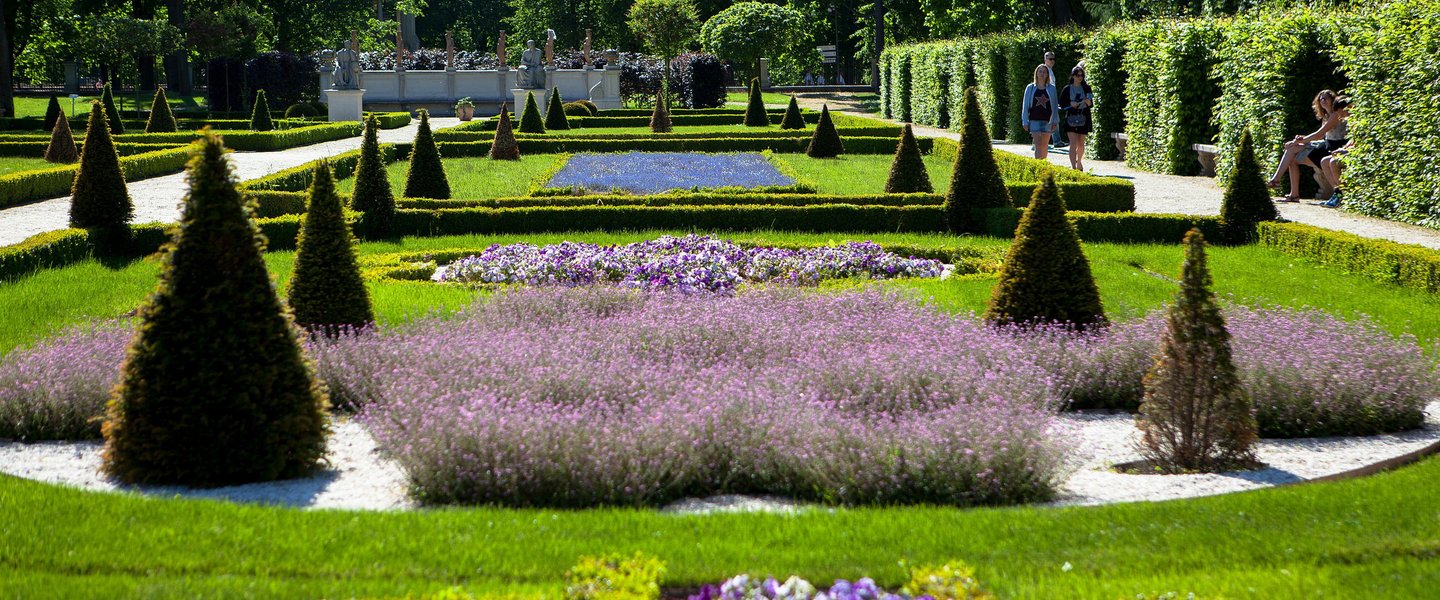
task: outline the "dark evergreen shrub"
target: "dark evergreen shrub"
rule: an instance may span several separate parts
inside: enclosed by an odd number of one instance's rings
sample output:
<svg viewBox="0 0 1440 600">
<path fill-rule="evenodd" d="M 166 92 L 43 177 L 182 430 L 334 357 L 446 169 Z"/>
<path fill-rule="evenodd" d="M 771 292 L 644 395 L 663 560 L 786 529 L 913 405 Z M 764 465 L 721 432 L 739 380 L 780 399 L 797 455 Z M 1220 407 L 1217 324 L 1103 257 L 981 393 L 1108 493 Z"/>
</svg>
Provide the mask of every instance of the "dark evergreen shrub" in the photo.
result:
<svg viewBox="0 0 1440 600">
<path fill-rule="evenodd" d="M 535 98 L 533 92 L 528 92 L 527 95 L 526 105 L 522 114 L 518 130 L 522 133 L 539 134 L 545 133 L 544 123 Z"/>
<path fill-rule="evenodd" d="M 1256 158 L 1252 136 L 1248 129 L 1242 133 L 1234 168 L 1223 196 L 1220 214 L 1228 242 L 1234 243 L 1247 243 L 1255 239 L 1255 226 L 1262 221 L 1274 221 L 1279 217 Z"/>
<path fill-rule="evenodd" d="M 567 116 L 578 116 L 582 117 L 591 116 L 595 116 L 585 102 L 580 102 L 568 102 L 563 104 L 562 109 Z"/>
<path fill-rule="evenodd" d="M 675 86 L 672 90 L 676 95 L 680 105 L 690 109 L 723 107 L 726 100 L 724 67 L 718 57 L 712 54 L 701 52 L 692 52 L 677 56 L 671 63 L 675 73 L 672 82 Z"/>
<path fill-rule="evenodd" d="M 747 126 L 758 127 L 765 127 L 770 125 L 769 116 L 764 105 L 758 78 L 751 80 L 747 105 L 743 120 L 743 124 Z"/>
<path fill-rule="evenodd" d="M 548 130 L 566 130 L 570 129 L 564 108 L 564 103 L 561 98 L 559 87 L 553 88 L 544 122 L 544 128 Z"/>
<path fill-rule="evenodd" d="M 788 106 L 780 124 L 782 130 L 796 130 L 805 128 L 805 123 L 800 111 L 796 97 L 792 95 L 789 100 Z"/>
<path fill-rule="evenodd" d="M 144 133 L 166 133 L 178 131 L 177 124 L 165 94 L 163 88 L 157 88 L 152 104 Z"/>
<path fill-rule="evenodd" d="M 987 209 L 1008 207 L 1012 205 L 1006 186 L 995 158 L 990 136 L 979 103 L 976 88 L 965 89 L 961 137 L 958 145 L 950 185 L 944 204 L 947 226 L 954 233 L 976 232 L 981 221 L 979 214 Z"/>
<path fill-rule="evenodd" d="M 356 228 L 361 237 L 372 239 L 382 237 L 388 233 L 396 212 L 396 205 L 378 142 L 378 121 L 373 113 L 367 117 L 360 157 L 354 174 L 355 182 L 351 200 L 353 210 L 363 213 Z"/>
<path fill-rule="evenodd" d="M 106 83 L 103 89 L 101 101 L 103 105 L 110 133 L 114 135 L 119 135 L 125 132 L 121 117 L 116 107 L 110 83 Z"/>
<path fill-rule="evenodd" d="M 43 125 L 44 129 L 52 132 L 59 117 L 64 114 L 56 95 L 51 95 L 48 102 Z"/>
<path fill-rule="evenodd" d="M 263 257 L 263 241 L 233 181 L 220 138 L 206 131 L 189 166 L 189 185 L 182 220 L 164 260 L 157 290 L 139 311 L 140 324 L 128 351 L 102 429 L 105 439 L 104 470 L 125 483 L 220 486 L 298 477 L 314 472 L 325 452 L 325 394 L 304 356 L 292 318 L 277 296 Z"/>
<path fill-rule="evenodd" d="M 403 197 L 420 198 L 447 199 L 451 197 L 451 189 L 429 123 L 427 110 L 419 109 L 420 120 L 410 157 Z"/>
<path fill-rule="evenodd" d="M 93 103 L 79 165 L 71 190 L 70 226 L 91 230 L 103 253 L 117 253 L 127 238 L 128 223 L 133 217 L 134 209 L 106 120 L 103 107 L 100 103 Z"/>
<path fill-rule="evenodd" d="M 671 132 L 673 128 L 668 105 L 669 102 L 664 89 L 662 85 L 661 91 L 657 92 L 649 126 L 652 133 L 666 133 Z"/>
<path fill-rule="evenodd" d="M 845 152 L 840 136 L 835 128 L 828 112 L 828 105 L 823 105 L 821 115 L 806 151 L 807 155 L 814 158 L 822 158 L 835 157 Z"/>
<path fill-rule="evenodd" d="M 1047 172 L 1021 219 L 1003 265 L 986 316 L 987 321 L 999 325 L 1061 324 L 1080 329 L 1102 327 L 1107 323 L 1100 297 L 1074 226 L 1069 221 L 1052 174 Z"/>
<path fill-rule="evenodd" d="M 511 120 L 506 106 L 502 104 L 501 112 L 497 119 L 496 131 L 488 154 L 489 158 L 496 160 L 520 160 L 520 150 L 512 128 Z"/>
<path fill-rule="evenodd" d="M 319 78 L 315 76 L 318 66 L 315 60 L 308 56 L 284 52 L 267 52 L 250 59 L 244 63 L 244 79 L 250 90 L 266 90 L 268 99 L 276 106 L 287 106 L 319 97 Z"/>
<path fill-rule="evenodd" d="M 45 160 L 49 162 L 67 164 L 75 162 L 79 157 L 77 149 L 73 139 L 73 134 L 68 123 L 68 119 L 62 111 L 59 115 L 52 129 L 52 136 L 44 155 Z"/>
<path fill-rule="evenodd" d="M 216 58 L 207 62 L 205 72 L 207 105 L 211 111 L 222 112 L 238 112 L 244 110 L 243 92 L 245 81 L 244 61 L 230 58 Z"/>
<path fill-rule="evenodd" d="M 577 101 L 577 102 L 586 106 L 590 113 L 590 116 L 599 116 L 599 111 L 598 106 L 593 102 L 588 99 Z"/>
<path fill-rule="evenodd" d="M 285 118 L 297 118 L 314 117 L 321 114 L 312 103 L 298 103 L 288 106 L 284 114 Z"/>
<path fill-rule="evenodd" d="M 322 160 L 315 170 L 304 220 L 297 239 L 294 269 L 289 283 L 288 301 L 298 324 L 313 331 L 335 332 L 338 326 L 361 327 L 374 322 L 369 296 L 360 272 L 349 226 L 344 218 L 341 201 L 335 191 L 333 178 L 328 162 Z"/>
<path fill-rule="evenodd" d="M 264 89 L 260 89 L 256 93 L 250 124 L 251 131 L 272 131 L 274 127 Z"/>
<path fill-rule="evenodd" d="M 1192 229 L 1185 237 L 1185 259 L 1180 290 L 1168 312 L 1157 360 L 1144 377 L 1144 395 L 1137 424 L 1144 434 L 1137 450 L 1156 467 L 1168 472 L 1216 472 L 1255 465 L 1253 446 L 1258 436 L 1253 407 L 1244 394 L 1232 360 L 1229 334 L 1211 288 L 1211 279 L 1206 263 L 1203 235 Z"/>
<path fill-rule="evenodd" d="M 933 188 L 920 150 L 916 141 L 910 124 L 905 123 L 885 187 L 885 193 L 933 193 Z"/>
</svg>

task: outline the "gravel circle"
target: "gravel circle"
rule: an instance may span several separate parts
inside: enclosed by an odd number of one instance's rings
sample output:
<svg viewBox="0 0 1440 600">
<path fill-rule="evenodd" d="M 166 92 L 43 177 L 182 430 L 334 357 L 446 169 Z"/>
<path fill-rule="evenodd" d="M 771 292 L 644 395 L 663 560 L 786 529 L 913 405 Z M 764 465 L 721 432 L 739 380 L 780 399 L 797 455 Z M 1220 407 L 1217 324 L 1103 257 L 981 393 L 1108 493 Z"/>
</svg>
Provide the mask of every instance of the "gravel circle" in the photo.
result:
<svg viewBox="0 0 1440 600">
<path fill-rule="evenodd" d="M 1373 436 L 1260 440 L 1256 454 L 1267 467 L 1256 471 L 1184 475 L 1138 475 L 1117 473 L 1111 466 L 1140 459 L 1134 448 L 1139 438 L 1133 415 L 1118 411 L 1086 411 L 1063 413 L 1060 418 L 1077 442 L 1068 474 L 1051 506 L 1090 505 L 1200 497 L 1295 483 L 1345 472 L 1414 452 L 1440 441 L 1440 401 L 1427 405 L 1425 427 L 1408 432 Z M 152 496 L 202 498 L 313 509 L 405 510 L 418 508 L 409 495 L 404 473 L 395 462 L 382 456 L 368 432 L 352 420 L 341 418 L 333 422 L 326 467 L 310 478 L 206 489 L 165 486 L 125 486 L 101 475 L 101 441 L 27 443 L 0 441 L 0 472 L 18 477 L 97 491 L 126 491 Z M 782 498 L 763 496 L 721 495 L 677 501 L 660 510 L 675 514 L 702 514 L 718 512 L 793 512 L 821 507 Z"/>
</svg>

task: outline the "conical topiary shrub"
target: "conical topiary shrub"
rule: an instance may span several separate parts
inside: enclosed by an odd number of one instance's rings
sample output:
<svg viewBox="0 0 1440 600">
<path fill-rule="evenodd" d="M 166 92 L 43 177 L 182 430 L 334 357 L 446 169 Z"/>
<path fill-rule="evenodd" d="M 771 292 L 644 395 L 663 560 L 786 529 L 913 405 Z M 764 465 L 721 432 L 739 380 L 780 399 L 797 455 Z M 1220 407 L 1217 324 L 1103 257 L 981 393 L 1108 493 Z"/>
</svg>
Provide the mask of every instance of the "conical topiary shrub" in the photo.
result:
<svg viewBox="0 0 1440 600">
<path fill-rule="evenodd" d="M 1214 472 L 1255 466 L 1253 446 L 1258 436 L 1253 407 L 1244 395 L 1232 358 L 1229 333 L 1211 288 L 1211 277 L 1206 264 L 1203 235 L 1192 229 L 1185 237 L 1185 254 L 1180 291 L 1168 311 L 1158 357 L 1144 378 L 1145 391 L 1137 422 L 1143 436 L 1137 450 L 1155 467 L 1168 472 Z"/>
<path fill-rule="evenodd" d="M 1061 324 L 1080 329 L 1100 327 L 1107 323 L 1098 291 L 1074 227 L 1068 220 L 1052 174 L 1047 172 L 1041 185 L 1036 189 L 1029 207 L 1022 217 L 1004 262 L 986 316 L 987 321 L 1000 325 L 1020 325 Z"/>
<path fill-rule="evenodd" d="M 451 198 L 451 191 L 441 158 L 430 127 L 427 110 L 419 109 L 420 121 L 411 151 L 403 195 L 405 197 L 441 199 Z"/>
<path fill-rule="evenodd" d="M 388 235 L 396 210 L 395 200 L 378 142 L 378 119 L 372 114 L 367 117 L 359 160 L 354 173 L 355 181 L 352 197 L 352 209 L 362 214 L 356 228 L 361 237 L 372 239 Z"/>
<path fill-rule="evenodd" d="M 1013 206 L 995 158 L 990 136 L 981 111 L 975 87 L 965 89 L 962 122 L 961 138 L 958 144 L 949 188 L 944 203 L 947 226 L 954 233 L 977 233 L 985 210 Z"/>
<path fill-rule="evenodd" d="M 523 133 L 538 134 L 545 134 L 545 129 L 543 119 L 541 115 L 535 98 L 533 92 L 527 92 L 527 96 L 526 105 L 520 121 L 519 132 Z"/>
<path fill-rule="evenodd" d="M 1258 222 L 1276 220 L 1279 215 L 1272 201 L 1255 154 L 1253 140 L 1248 127 L 1242 134 L 1234 167 L 1223 196 L 1220 214 L 1225 233 L 1226 241 L 1233 243 L 1246 243 L 1253 240 Z"/>
<path fill-rule="evenodd" d="M 188 167 L 189 192 L 185 198 L 182 219 L 164 260 L 157 290 L 138 312 L 139 325 L 120 370 L 119 382 L 112 393 L 104 426 L 104 470 L 125 483 L 221 486 L 297 477 L 314 472 L 326 449 L 325 394 L 302 351 L 292 318 L 278 297 L 263 258 L 263 240 L 235 186 L 220 138 L 209 131 L 203 133 Z"/>
<path fill-rule="evenodd" d="M 254 131 L 272 131 L 274 127 L 267 101 L 265 91 L 262 89 L 257 91 L 250 123 L 250 129 Z"/>
<path fill-rule="evenodd" d="M 165 94 L 163 88 L 157 88 L 152 104 L 144 133 L 156 133 L 175 132 L 179 129 Z"/>
<path fill-rule="evenodd" d="M 57 96 L 51 95 L 48 102 L 43 124 L 44 129 L 52 132 L 59 117 L 64 114 L 59 102 Z"/>
<path fill-rule="evenodd" d="M 92 106 L 78 168 L 71 191 L 70 226 L 92 230 L 92 239 L 103 254 L 115 254 L 120 252 L 129 233 L 128 223 L 133 217 L 134 209 L 101 104 L 95 102 Z"/>
<path fill-rule="evenodd" d="M 517 140 L 514 135 L 510 117 L 506 106 L 502 104 L 500 114 L 497 118 L 497 125 L 495 134 L 488 154 L 489 158 L 496 160 L 519 160 L 521 155 Z"/>
<path fill-rule="evenodd" d="M 813 133 L 812 138 L 806 152 L 808 156 L 815 158 L 825 158 L 834 157 L 844 153 L 844 148 L 840 136 L 835 128 L 828 112 L 828 105 L 823 105 L 821 115 Z"/>
<path fill-rule="evenodd" d="M 549 101 L 549 106 L 545 115 L 544 126 L 545 130 L 569 130 L 568 121 L 564 111 L 564 103 L 561 97 L 559 88 L 555 87 L 552 91 Z"/>
<path fill-rule="evenodd" d="M 885 185 L 885 193 L 933 193 L 933 187 L 911 125 L 906 123 L 903 128 L 891 169 Z"/>
<path fill-rule="evenodd" d="M 750 84 L 747 106 L 742 123 L 746 126 L 759 127 L 765 127 L 771 125 L 763 100 L 758 78 L 753 78 Z"/>
<path fill-rule="evenodd" d="M 71 129 L 68 123 L 68 119 L 62 111 L 52 129 L 52 136 L 44 155 L 45 161 L 66 164 L 75 162 L 79 157 Z"/>
<path fill-rule="evenodd" d="M 792 95 L 789 100 L 789 102 L 780 124 L 780 129 L 785 130 L 796 130 L 805 128 L 805 123 L 802 115 L 800 111 L 796 97 Z"/>
<path fill-rule="evenodd" d="M 313 331 L 337 332 L 339 327 L 357 328 L 375 322 L 369 297 L 359 269 L 349 226 L 344 218 L 341 202 L 335 191 L 333 178 L 328 162 L 322 160 L 315 170 L 305 215 L 298 238 L 293 273 L 289 282 L 288 301 L 297 323 Z"/>
<path fill-rule="evenodd" d="M 667 133 L 673 131 L 673 126 L 668 107 L 668 99 L 665 92 L 663 88 L 657 92 L 649 126 L 652 133 Z"/>
<path fill-rule="evenodd" d="M 108 125 L 110 133 L 114 135 L 119 135 L 125 132 L 124 126 L 120 115 L 115 103 L 110 83 L 107 82 L 103 88 L 101 99 Z"/>
</svg>

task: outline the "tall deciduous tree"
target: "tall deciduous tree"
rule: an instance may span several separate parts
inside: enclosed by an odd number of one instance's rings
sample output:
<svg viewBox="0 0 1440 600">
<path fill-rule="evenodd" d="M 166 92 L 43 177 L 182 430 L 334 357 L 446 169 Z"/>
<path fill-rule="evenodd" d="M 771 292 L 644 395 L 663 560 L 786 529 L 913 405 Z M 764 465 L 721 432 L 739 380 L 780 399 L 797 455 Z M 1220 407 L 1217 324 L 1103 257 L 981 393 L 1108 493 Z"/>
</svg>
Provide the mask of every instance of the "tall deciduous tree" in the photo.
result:
<svg viewBox="0 0 1440 600">
<path fill-rule="evenodd" d="M 778 57 L 785 53 L 803 51 L 812 45 L 800 26 L 805 16 L 789 7 L 759 2 L 740 2 L 724 10 L 707 20 L 701 29 L 700 40 L 705 50 L 750 70 L 749 76 L 759 76 L 759 58 Z"/>
<path fill-rule="evenodd" d="M 698 32 L 699 17 L 693 0 L 636 0 L 628 11 L 628 24 L 632 33 L 641 40 L 646 49 L 665 58 L 667 62 L 684 51 L 687 43 L 691 41 Z M 668 78 L 669 69 L 665 69 L 665 73 Z"/>
</svg>

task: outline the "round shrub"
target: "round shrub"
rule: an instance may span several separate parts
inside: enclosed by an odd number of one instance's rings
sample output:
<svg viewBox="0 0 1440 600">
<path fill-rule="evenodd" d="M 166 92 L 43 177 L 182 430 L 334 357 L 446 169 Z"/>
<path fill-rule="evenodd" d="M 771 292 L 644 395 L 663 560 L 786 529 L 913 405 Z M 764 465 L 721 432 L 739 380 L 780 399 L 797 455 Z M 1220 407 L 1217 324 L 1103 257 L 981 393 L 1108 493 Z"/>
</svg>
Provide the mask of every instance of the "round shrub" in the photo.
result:
<svg viewBox="0 0 1440 600">
<path fill-rule="evenodd" d="M 306 99 L 319 97 L 319 79 L 316 75 L 318 66 L 315 60 L 307 56 L 284 52 L 265 52 L 245 62 L 244 71 L 245 82 L 251 90 L 266 90 L 270 99 L 277 106 L 288 106 L 302 101 Z"/>
<path fill-rule="evenodd" d="M 312 103 L 298 103 L 288 106 L 284 114 L 285 118 L 299 118 L 316 117 L 320 114 Z"/>
<path fill-rule="evenodd" d="M 562 105 L 562 109 L 565 115 L 570 116 L 578 116 L 583 117 L 595 115 L 587 104 L 583 102 L 567 102 Z"/>
<path fill-rule="evenodd" d="M 262 256 L 264 242 L 235 186 L 219 137 L 205 132 L 189 165 L 189 190 L 181 223 L 163 263 L 158 289 L 138 312 L 139 328 L 131 343 L 104 424 L 104 470 L 126 484 L 231 485 L 303 476 L 315 471 L 325 451 L 325 392 L 313 375 L 299 342 L 299 332 L 278 296 Z"/>
<path fill-rule="evenodd" d="M 585 99 L 576 102 L 584 105 L 589 111 L 591 116 L 599 116 L 599 109 L 597 105 L 591 100 Z"/>
<path fill-rule="evenodd" d="M 720 60 L 712 54 L 699 52 L 678 55 L 671 63 L 675 74 L 672 79 L 679 103 L 686 108 L 714 108 L 723 107 L 726 101 L 724 68 Z"/>
</svg>

